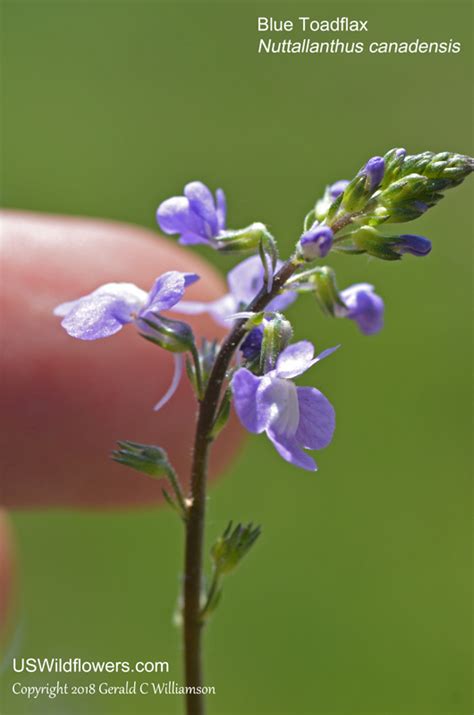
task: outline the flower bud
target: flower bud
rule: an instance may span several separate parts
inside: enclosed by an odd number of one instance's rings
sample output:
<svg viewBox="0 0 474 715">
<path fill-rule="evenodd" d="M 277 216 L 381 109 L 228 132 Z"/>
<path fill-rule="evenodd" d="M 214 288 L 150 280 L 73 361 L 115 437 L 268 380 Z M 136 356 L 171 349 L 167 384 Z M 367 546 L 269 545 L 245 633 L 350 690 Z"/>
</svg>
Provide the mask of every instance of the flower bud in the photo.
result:
<svg viewBox="0 0 474 715">
<path fill-rule="evenodd" d="M 408 201 L 389 208 L 385 207 L 381 207 L 376 212 L 386 212 L 386 216 L 385 221 L 389 223 L 401 223 L 413 220 L 424 214 L 430 206 L 430 204 L 416 200 L 414 201 Z"/>
<path fill-rule="evenodd" d="M 357 249 L 375 257 L 385 260 L 398 260 L 402 257 L 396 251 L 392 250 L 391 242 L 379 232 L 376 228 L 368 226 L 364 226 L 351 234 L 353 244 Z"/>
<path fill-rule="evenodd" d="M 363 173 L 359 173 L 349 184 L 342 195 L 342 205 L 346 210 L 347 212 L 352 213 L 359 211 L 364 208 L 369 198 L 371 193 L 368 187 L 367 177 Z"/>
<path fill-rule="evenodd" d="M 389 207 L 396 206 L 415 199 L 421 198 L 421 194 L 427 193 L 427 180 L 424 176 L 414 173 L 403 177 L 392 183 L 380 194 L 379 201 L 381 204 Z"/>
<path fill-rule="evenodd" d="M 351 234 L 353 245 L 358 249 L 372 256 L 385 260 L 399 260 L 404 254 L 408 253 L 415 256 L 426 256 L 431 250 L 431 242 L 427 239 L 421 236 L 408 234 L 397 236 L 384 236 L 376 228 L 367 226 L 359 229 Z"/>
<path fill-rule="evenodd" d="M 384 158 L 379 156 L 375 156 L 369 159 L 361 173 L 366 176 L 369 184 L 368 189 L 371 194 L 378 188 L 384 176 L 385 166 Z"/>
<path fill-rule="evenodd" d="M 118 441 L 118 449 L 112 452 L 112 459 L 117 462 L 153 477 L 158 478 L 169 475 L 171 469 L 166 452 L 161 448 L 156 446 L 137 443 L 129 441 Z"/>
<path fill-rule="evenodd" d="M 422 236 L 416 235 L 407 234 L 398 236 L 395 240 L 391 240 L 391 248 L 396 251 L 401 255 L 408 253 L 412 255 L 421 257 L 430 253 L 432 245 L 430 240 Z"/>
<path fill-rule="evenodd" d="M 387 186 L 396 179 L 403 164 L 406 154 L 406 150 L 402 148 L 394 148 L 385 154 L 384 158 L 385 162 L 385 171 L 382 184 L 383 188 Z"/>
<path fill-rule="evenodd" d="M 326 256 L 332 247 L 333 239 L 333 232 L 329 226 L 319 225 L 316 221 L 311 228 L 302 234 L 297 248 L 300 256 L 307 261 L 311 261 Z"/>
</svg>

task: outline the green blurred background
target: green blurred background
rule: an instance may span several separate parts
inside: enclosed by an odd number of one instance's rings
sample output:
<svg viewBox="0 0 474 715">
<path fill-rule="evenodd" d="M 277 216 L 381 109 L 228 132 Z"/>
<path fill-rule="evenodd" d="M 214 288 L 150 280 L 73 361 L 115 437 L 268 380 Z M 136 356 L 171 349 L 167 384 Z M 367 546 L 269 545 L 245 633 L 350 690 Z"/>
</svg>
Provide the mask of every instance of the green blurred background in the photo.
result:
<svg viewBox="0 0 474 715">
<path fill-rule="evenodd" d="M 435 249 L 426 260 L 407 259 L 397 264 L 345 257 L 334 258 L 341 287 L 360 280 L 373 282 L 386 301 L 386 328 L 378 337 L 364 338 L 350 321 L 328 321 L 302 301 L 290 311 L 299 336 L 308 336 L 321 348 L 341 342 L 344 349 L 308 376 L 331 398 L 339 415 L 334 443 L 318 456 L 320 471 L 312 476 L 282 462 L 265 438 L 251 438 L 232 469 L 210 493 L 209 536 L 217 535 L 230 517 L 263 523 L 265 536 L 239 572 L 228 581 L 222 606 L 206 634 L 206 681 L 218 688 L 208 704 L 211 715 L 402 714 L 470 714 L 470 460 L 471 432 L 470 391 L 471 187 L 464 185 L 416 224 L 416 231 L 432 238 Z M 232 227 L 262 219 L 281 240 L 282 254 L 290 250 L 305 214 L 327 182 L 352 175 L 369 156 L 399 145 L 411 151 L 471 151 L 470 3 L 297 3 L 52 2 L 3 1 L 4 119 L 3 203 L 6 207 L 113 218 L 153 227 L 156 204 L 196 177 L 227 190 Z M 182 543 L 179 523 L 164 509 L 110 515 L 64 512 L 15 514 L 21 561 L 23 639 L 19 654 L 90 659 L 170 660 L 172 679 L 181 680 L 179 641 L 170 619 L 178 589 Z M 458 40 L 464 44 L 461 55 L 379 56 L 257 55 L 256 15 L 283 17 L 346 15 L 369 19 L 370 40 Z M 28 703 L 7 695 L 14 673 L 5 677 L 2 714 L 67 715 L 180 714 L 180 698 L 73 698 Z M 224 271 L 230 261 L 205 253 Z M 124 676 L 109 676 L 109 683 L 122 683 Z"/>
</svg>

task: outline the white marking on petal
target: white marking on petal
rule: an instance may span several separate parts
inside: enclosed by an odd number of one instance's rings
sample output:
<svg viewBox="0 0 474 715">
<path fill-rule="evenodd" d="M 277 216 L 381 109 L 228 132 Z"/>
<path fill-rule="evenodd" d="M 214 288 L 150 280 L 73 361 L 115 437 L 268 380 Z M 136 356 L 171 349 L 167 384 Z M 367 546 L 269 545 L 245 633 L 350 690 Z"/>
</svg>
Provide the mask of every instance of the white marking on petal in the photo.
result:
<svg viewBox="0 0 474 715">
<path fill-rule="evenodd" d="M 263 399 L 267 406 L 267 428 L 271 428 L 277 432 L 289 436 L 293 436 L 296 432 L 299 422 L 299 406 L 296 386 L 291 381 L 276 377 L 273 377 L 262 395 Z"/>
</svg>

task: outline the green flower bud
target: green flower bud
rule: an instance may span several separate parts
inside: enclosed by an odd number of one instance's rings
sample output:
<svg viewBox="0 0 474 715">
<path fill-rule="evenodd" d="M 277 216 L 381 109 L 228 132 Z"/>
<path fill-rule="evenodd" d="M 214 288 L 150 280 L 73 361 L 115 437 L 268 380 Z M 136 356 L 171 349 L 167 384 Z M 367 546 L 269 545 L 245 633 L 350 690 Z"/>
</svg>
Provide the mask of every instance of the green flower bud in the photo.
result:
<svg viewBox="0 0 474 715">
<path fill-rule="evenodd" d="M 375 257 L 385 260 L 398 260 L 402 257 L 390 247 L 390 243 L 376 228 L 369 226 L 365 226 L 350 234 L 353 244 L 357 249 Z"/>
<path fill-rule="evenodd" d="M 371 195 L 370 187 L 368 184 L 367 178 L 363 173 L 355 177 L 346 188 L 342 196 L 342 206 L 350 213 L 354 213 L 363 209 Z"/>
<path fill-rule="evenodd" d="M 406 155 L 405 149 L 401 148 L 394 148 L 385 154 L 384 158 L 385 162 L 385 171 L 382 183 L 382 188 L 385 188 L 398 177 Z"/>
<path fill-rule="evenodd" d="M 112 459 L 117 462 L 132 468 L 155 478 L 161 478 L 169 475 L 171 469 L 166 452 L 161 448 L 156 446 L 137 443 L 129 441 L 118 441 L 119 449 L 112 452 Z"/>
</svg>

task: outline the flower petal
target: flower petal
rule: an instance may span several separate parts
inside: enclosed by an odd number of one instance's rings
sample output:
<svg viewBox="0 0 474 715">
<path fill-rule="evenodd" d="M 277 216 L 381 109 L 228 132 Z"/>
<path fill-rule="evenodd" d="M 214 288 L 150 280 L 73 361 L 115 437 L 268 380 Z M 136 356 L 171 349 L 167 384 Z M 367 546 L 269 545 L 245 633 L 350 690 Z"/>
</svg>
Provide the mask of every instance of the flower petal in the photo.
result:
<svg viewBox="0 0 474 715">
<path fill-rule="evenodd" d="M 149 294 L 147 302 L 142 311 L 141 317 L 150 312 L 158 312 L 169 309 L 179 302 L 184 294 L 185 287 L 198 280 L 197 274 L 184 273 L 177 271 L 169 271 L 158 277 L 155 282 Z"/>
<path fill-rule="evenodd" d="M 240 420 L 244 427 L 250 432 L 255 433 L 259 433 L 263 431 L 264 427 L 257 408 L 257 401 L 256 394 L 262 378 L 257 377 L 245 368 L 240 368 L 233 376 L 231 384 L 234 397 L 234 403 L 235 409 Z"/>
<path fill-rule="evenodd" d="M 298 427 L 299 421 L 299 408 L 296 387 L 291 381 L 276 377 L 275 370 L 263 376 L 257 394 L 257 406 L 259 417 L 265 428 L 272 428 L 280 433 L 289 437 L 294 435 Z"/>
<path fill-rule="evenodd" d="M 225 194 L 222 189 L 216 189 L 216 204 L 217 208 L 216 210 L 218 226 L 219 231 L 225 230 L 226 226 L 227 207 Z"/>
<path fill-rule="evenodd" d="M 295 343 L 285 348 L 278 358 L 276 365 L 276 372 L 280 378 L 293 378 L 305 372 L 313 363 L 314 348 L 312 344 L 308 341 L 303 340 Z"/>
<path fill-rule="evenodd" d="M 72 307 L 65 315 L 61 324 L 68 333 L 73 337 L 84 340 L 93 340 L 108 337 L 119 331 L 123 325 L 132 321 L 134 316 L 142 307 L 146 299 L 146 293 L 133 284 L 125 283 L 112 283 L 102 286 L 92 293 L 75 301 L 71 302 Z M 64 309 L 66 304 L 62 304 L 59 309 Z"/>
<path fill-rule="evenodd" d="M 178 387 L 182 376 L 183 370 L 183 357 L 181 353 L 176 353 L 173 355 L 174 359 L 174 371 L 171 383 L 168 389 L 165 394 L 154 407 L 154 411 L 158 411 L 169 401 L 176 391 Z"/>
<path fill-rule="evenodd" d="M 188 199 L 191 210 L 201 218 L 207 225 L 209 237 L 215 236 L 218 231 L 218 220 L 213 195 L 207 186 L 198 181 L 194 181 L 187 184 L 184 189 L 184 196 Z"/>
<path fill-rule="evenodd" d="M 298 387 L 297 390 L 300 417 L 297 431 L 295 435 L 296 441 L 303 446 L 310 449 L 321 449 L 327 446 L 331 441 L 334 433 L 335 425 L 335 412 L 333 407 L 327 398 L 317 389 L 310 387 Z"/>
<path fill-rule="evenodd" d="M 235 300 L 232 295 L 227 294 L 216 300 L 208 302 L 190 301 L 181 301 L 172 309 L 176 312 L 185 314 L 192 315 L 207 313 L 211 315 L 217 323 L 228 327 L 227 319 L 236 311 L 236 305 Z"/>
<path fill-rule="evenodd" d="M 260 256 L 256 255 L 248 258 L 238 264 L 229 271 L 227 278 L 230 292 L 234 297 L 238 305 L 242 304 L 246 307 L 257 294 L 263 286 L 264 272 Z"/>
<path fill-rule="evenodd" d="M 284 435 L 278 434 L 274 430 L 270 429 L 266 431 L 269 438 L 282 458 L 294 465 L 309 471 L 317 471 L 317 466 L 313 458 L 301 449 L 295 438 L 289 438 Z"/>
<path fill-rule="evenodd" d="M 190 204 L 187 198 L 181 196 L 168 199 L 161 203 L 157 210 L 157 221 L 162 231 L 169 234 L 185 234 L 189 233 L 206 238 L 206 228 L 203 219 L 192 211 Z"/>
<path fill-rule="evenodd" d="M 179 237 L 178 242 L 182 245 L 213 245 L 214 243 L 213 239 L 209 239 L 205 236 L 200 235 L 192 232 L 187 231 Z"/>
<path fill-rule="evenodd" d="M 354 319 L 362 333 L 369 335 L 377 333 L 383 328 L 384 316 L 384 302 L 378 295 L 372 292 L 364 292 L 362 291 L 357 294 L 356 301 L 356 307 L 349 313 L 349 317 Z"/>
</svg>

